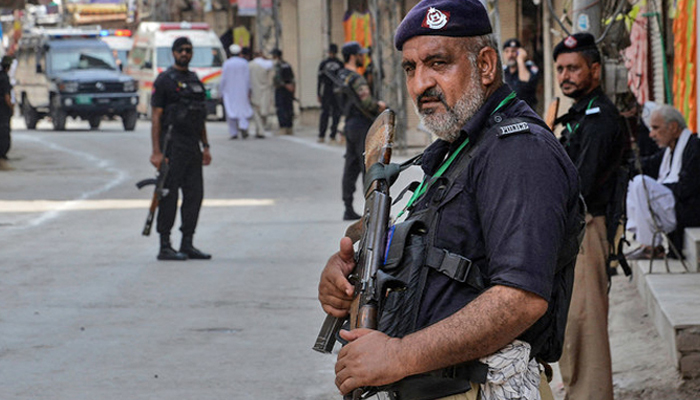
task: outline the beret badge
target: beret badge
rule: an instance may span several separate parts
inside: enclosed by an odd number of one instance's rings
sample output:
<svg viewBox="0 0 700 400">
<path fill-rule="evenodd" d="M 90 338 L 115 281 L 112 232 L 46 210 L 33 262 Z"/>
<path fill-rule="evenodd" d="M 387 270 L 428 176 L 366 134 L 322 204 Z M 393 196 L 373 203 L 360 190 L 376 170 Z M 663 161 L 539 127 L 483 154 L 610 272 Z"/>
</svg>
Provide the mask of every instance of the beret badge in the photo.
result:
<svg viewBox="0 0 700 400">
<path fill-rule="evenodd" d="M 568 36 L 564 41 L 564 45 L 568 48 L 572 49 L 576 47 L 578 43 L 576 39 L 572 36 Z"/>
<path fill-rule="evenodd" d="M 425 19 L 422 24 L 422 27 L 437 30 L 444 28 L 447 24 L 449 20 L 450 12 L 443 12 L 431 6 L 426 13 Z"/>
</svg>

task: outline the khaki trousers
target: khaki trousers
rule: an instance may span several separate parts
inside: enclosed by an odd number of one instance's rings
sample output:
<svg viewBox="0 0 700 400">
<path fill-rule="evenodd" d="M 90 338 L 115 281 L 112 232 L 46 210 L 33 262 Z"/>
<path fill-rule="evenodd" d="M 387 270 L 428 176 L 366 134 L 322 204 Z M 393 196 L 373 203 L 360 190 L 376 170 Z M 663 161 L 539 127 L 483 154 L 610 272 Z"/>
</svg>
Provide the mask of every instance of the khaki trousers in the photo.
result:
<svg viewBox="0 0 700 400">
<path fill-rule="evenodd" d="M 565 336 L 563 353 L 559 365 L 566 393 L 566 400 L 613 400 L 611 359 L 608 332 L 608 303 L 606 262 L 609 252 L 609 246 L 606 236 L 605 217 L 593 217 L 587 214 L 585 233 L 581 249 L 576 262 L 574 283 Z"/>
<path fill-rule="evenodd" d="M 438 399 L 439 400 L 479 400 L 479 385 L 472 382 L 471 385 L 471 389 L 467 392 Z M 540 375 L 541 380 L 539 389 L 541 400 L 554 400 L 552 392 L 544 372 L 541 372 Z M 531 400 L 529 399 L 522 399 L 525 400 Z"/>
</svg>

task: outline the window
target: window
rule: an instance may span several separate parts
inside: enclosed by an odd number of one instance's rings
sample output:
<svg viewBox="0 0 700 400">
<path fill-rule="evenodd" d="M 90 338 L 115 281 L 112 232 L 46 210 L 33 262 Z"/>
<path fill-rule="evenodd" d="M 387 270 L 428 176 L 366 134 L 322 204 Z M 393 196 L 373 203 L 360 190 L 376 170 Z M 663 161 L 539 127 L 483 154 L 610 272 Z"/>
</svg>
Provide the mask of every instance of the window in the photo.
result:
<svg viewBox="0 0 700 400">
<path fill-rule="evenodd" d="M 188 67 L 222 67 L 224 60 L 224 58 L 219 48 L 215 47 L 202 47 L 196 46 L 194 49 L 192 59 Z M 164 47 L 159 47 L 157 50 L 158 68 L 168 68 L 174 64 L 174 60 L 172 54 L 172 49 Z"/>
</svg>

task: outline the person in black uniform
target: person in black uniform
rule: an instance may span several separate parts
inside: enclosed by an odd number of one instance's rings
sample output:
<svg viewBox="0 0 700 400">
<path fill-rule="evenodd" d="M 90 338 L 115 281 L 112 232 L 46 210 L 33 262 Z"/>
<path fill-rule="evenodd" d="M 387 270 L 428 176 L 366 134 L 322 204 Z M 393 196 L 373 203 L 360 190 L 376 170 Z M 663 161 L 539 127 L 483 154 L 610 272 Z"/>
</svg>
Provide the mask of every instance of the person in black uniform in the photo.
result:
<svg viewBox="0 0 700 400">
<path fill-rule="evenodd" d="M 377 294 L 383 299 L 379 314 L 379 331 L 360 329 L 339 332 L 342 338 L 350 342 L 340 350 L 335 367 L 336 384 L 343 394 L 358 387 L 382 387 L 398 396 L 421 393 L 423 399 L 436 399 L 461 393 L 464 399 L 476 399 L 477 393 L 510 392 L 531 400 L 539 390 L 550 391 L 546 379 L 541 377 L 535 356 L 552 362 L 558 357 L 568 305 L 565 288 L 570 287 L 579 234 L 583 224 L 576 169 L 546 124 L 503 83 L 499 53 L 486 10 L 479 0 L 422 0 L 407 14 L 395 33 L 395 47 L 402 52 L 408 91 L 424 124 L 440 138 L 426 149 L 422 156 L 423 182 L 409 202 L 407 220 L 394 226 L 385 272 L 393 274 L 411 270 L 406 288 Z M 320 277 L 319 299 L 325 312 L 339 318 L 348 314 L 354 289 L 346 277 L 355 265 L 351 238 L 342 238 L 339 252 L 330 258 Z M 413 263 L 401 246 L 416 256 Z"/>
<path fill-rule="evenodd" d="M 615 106 L 602 90 L 600 83 L 602 65 L 600 53 L 596 46 L 594 37 L 588 33 L 576 33 L 566 38 L 556 45 L 553 52 L 557 79 L 563 94 L 576 101 L 567 113 L 557 120 L 565 126 L 560 139 L 579 172 L 581 192 L 587 205 L 587 225 L 581 252 L 578 257 L 568 324 L 566 331 L 564 352 L 559 364 L 565 388 L 569 399 L 592 399 L 613 400 L 612 373 L 607 323 L 608 317 L 608 288 L 607 263 L 609 252 L 606 221 L 606 213 L 613 200 L 618 168 L 625 156 L 627 136 L 622 128 L 622 120 Z"/>
<path fill-rule="evenodd" d="M 332 117 L 331 130 L 329 136 L 330 140 L 334 142 L 337 132 L 337 128 L 342 112 L 337 101 L 333 83 L 327 74 L 337 76 L 338 71 L 343 68 L 343 64 L 336 56 L 338 49 L 337 44 L 330 44 L 327 58 L 320 63 L 318 71 L 317 92 L 317 96 L 322 109 L 319 125 L 319 142 L 324 142 L 326 131 L 328 127 L 328 119 Z"/>
<path fill-rule="evenodd" d="M 503 66 L 505 82 L 515 91 L 519 98 L 523 100 L 534 109 L 537 103 L 536 93 L 539 76 L 539 70 L 533 62 L 527 59 L 527 52 L 523 49 L 519 40 L 514 38 L 506 41 L 503 46 L 503 57 L 505 65 Z"/>
<path fill-rule="evenodd" d="M 352 90 L 353 96 L 345 96 L 342 106 L 346 111 L 344 134 L 346 138 L 346 150 L 342 184 L 342 199 L 345 205 L 344 220 L 355 220 L 362 217 L 353 210 L 353 197 L 357 180 L 364 168 L 364 161 L 365 140 L 367 132 L 376 116 L 386 108 L 386 104 L 373 98 L 372 94 L 365 78 L 358 73 L 358 68 L 364 64 L 364 55 L 368 53 L 368 49 L 363 49 L 356 40 L 344 44 L 342 51 L 344 59 L 344 68 L 338 72 L 339 79 Z"/>
<path fill-rule="evenodd" d="M 275 71 L 273 82 L 275 89 L 275 106 L 277 111 L 278 121 L 280 129 L 280 134 L 293 135 L 293 125 L 294 113 L 293 104 L 295 89 L 295 79 L 293 71 L 290 65 L 282 59 L 282 51 L 278 49 L 273 49 L 271 53 L 275 61 L 274 67 Z"/>
<path fill-rule="evenodd" d="M 1 70 L 0 71 L 0 171 L 5 171 L 14 169 L 9 164 L 7 156 L 11 146 L 11 129 L 10 122 L 14 109 L 11 92 L 12 88 L 8 74 L 10 68 L 12 63 L 12 58 L 8 56 L 4 56 L 0 63 Z"/>
<path fill-rule="evenodd" d="M 169 162 L 169 172 L 164 186 L 169 190 L 169 194 L 160 200 L 157 221 L 157 230 L 160 235 L 160 249 L 157 259 L 163 260 L 210 259 L 211 255 L 202 252 L 193 246 L 193 238 L 203 198 L 203 184 L 202 165 L 209 165 L 212 159 L 210 154 L 205 122 L 206 116 L 206 90 L 195 73 L 187 69 L 192 57 L 193 45 L 187 37 L 180 37 L 175 40 L 172 46 L 172 54 L 175 61 L 174 65 L 159 75 L 154 83 L 151 101 L 152 111 L 152 153 L 149 161 L 158 169 L 162 162 Z M 170 236 L 177 212 L 178 193 L 182 189 L 183 199 L 181 207 L 181 224 L 182 240 L 179 252 L 171 247 Z"/>
</svg>

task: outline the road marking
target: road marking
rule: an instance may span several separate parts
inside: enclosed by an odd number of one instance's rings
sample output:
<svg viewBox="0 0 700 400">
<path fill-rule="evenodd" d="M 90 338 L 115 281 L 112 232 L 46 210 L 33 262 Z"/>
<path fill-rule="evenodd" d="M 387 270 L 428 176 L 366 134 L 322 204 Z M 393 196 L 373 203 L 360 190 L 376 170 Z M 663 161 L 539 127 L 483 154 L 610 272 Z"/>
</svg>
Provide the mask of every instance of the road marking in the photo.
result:
<svg viewBox="0 0 700 400">
<path fill-rule="evenodd" d="M 150 200 L 138 199 L 102 199 L 100 200 L 71 200 L 67 201 L 45 200 L 0 200 L 0 213 L 22 213 L 68 211 L 101 210 L 140 209 L 144 209 L 148 208 L 150 204 Z M 203 199 L 203 207 L 242 207 L 271 206 L 275 204 L 275 200 L 271 199 Z"/>
</svg>

